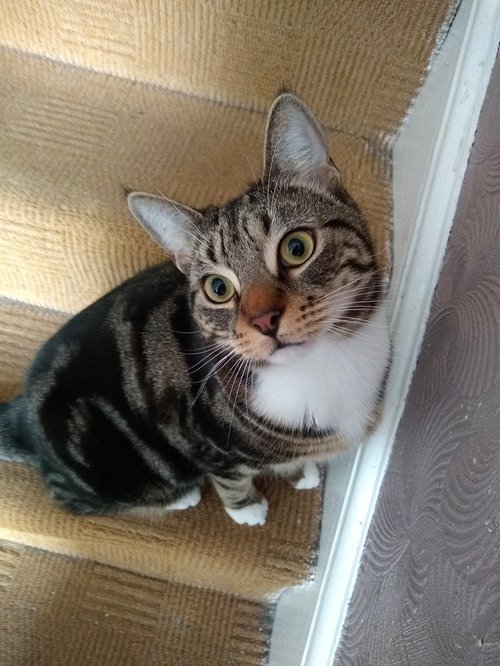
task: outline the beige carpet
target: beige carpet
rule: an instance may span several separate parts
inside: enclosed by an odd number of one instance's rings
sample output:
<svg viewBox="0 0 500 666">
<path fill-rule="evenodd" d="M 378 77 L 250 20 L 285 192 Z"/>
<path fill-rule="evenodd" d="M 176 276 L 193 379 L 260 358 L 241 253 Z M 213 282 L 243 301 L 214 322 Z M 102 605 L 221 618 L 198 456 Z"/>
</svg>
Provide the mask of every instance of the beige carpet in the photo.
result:
<svg viewBox="0 0 500 666">
<path fill-rule="evenodd" d="M 3 601 L 0 616 L 0 663 L 4 666 L 19 664 L 30 666 L 107 666 L 111 664 L 201 666 L 205 664 L 231 664 L 237 666 L 248 666 L 259 663 L 264 652 L 269 621 L 258 603 L 220 592 L 132 574 L 127 571 L 104 566 L 90 560 L 73 559 L 11 544 L 0 544 L 0 597 Z"/>
<path fill-rule="evenodd" d="M 260 170 L 266 115 L 174 93 L 155 87 L 114 78 L 0 48 L 2 138 L 0 160 L 2 177 L 0 259 L 0 283 L 2 296 L 74 313 L 146 264 L 161 260 L 162 252 L 143 232 L 127 210 L 123 187 L 160 191 L 198 208 L 239 194 Z M 369 214 L 380 250 L 384 251 L 389 203 L 387 155 L 369 142 L 340 132 L 328 132 L 334 158 Z"/>
<path fill-rule="evenodd" d="M 125 208 L 124 189 L 158 190 L 195 207 L 218 202 L 238 193 L 260 170 L 266 109 L 283 83 L 297 91 L 325 123 L 332 153 L 349 187 L 365 209 L 380 254 L 387 263 L 391 213 L 390 145 L 457 1 L 435 0 L 372 3 L 347 0 L 310 2 L 213 0 L 152 1 L 124 0 L 0 0 L 0 400 L 19 392 L 23 373 L 40 344 L 69 316 L 136 271 L 161 259 L 161 253 L 138 228 Z M 269 634 L 269 604 L 283 587 L 298 584 L 313 577 L 321 510 L 321 490 L 296 493 L 283 483 L 264 479 L 271 506 L 268 525 L 254 529 L 233 525 L 209 491 L 197 508 L 155 521 L 133 518 L 74 518 L 50 503 L 36 474 L 21 465 L 0 463 L 0 662 L 1 666 L 166 664 L 176 666 L 261 663 Z"/>
</svg>

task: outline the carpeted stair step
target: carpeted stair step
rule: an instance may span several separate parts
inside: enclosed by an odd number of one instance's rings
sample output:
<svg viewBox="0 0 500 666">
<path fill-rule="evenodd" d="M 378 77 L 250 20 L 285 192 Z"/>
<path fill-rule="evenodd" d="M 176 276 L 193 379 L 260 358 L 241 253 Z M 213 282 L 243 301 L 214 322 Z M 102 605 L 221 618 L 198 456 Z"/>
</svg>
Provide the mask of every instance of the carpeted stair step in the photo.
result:
<svg viewBox="0 0 500 666">
<path fill-rule="evenodd" d="M 0 402 L 6 401 L 21 391 L 24 373 L 42 344 L 49 337 L 67 320 L 67 315 L 57 312 L 10 300 L 0 295 Z"/>
<path fill-rule="evenodd" d="M 428 63 L 429 55 L 436 43 L 436 29 L 450 18 L 458 0 L 428 0 L 397 2 L 384 0 L 374 3 L 357 0 L 318 0 L 314 2 L 291 2 L 287 0 L 221 0 L 209 2 L 205 0 L 150 0 L 144 2 L 126 0 L 0 0 L 0 44 L 123 78 L 144 81 L 219 102 L 264 112 L 278 89 L 291 82 L 304 97 L 314 102 L 314 109 L 324 123 L 347 133 L 379 140 L 395 133 Z"/>
<path fill-rule="evenodd" d="M 145 234 L 127 210 L 124 188 L 161 192 L 198 208 L 237 195 L 260 172 L 266 115 L 167 92 L 162 89 L 83 70 L 0 48 L 0 115 L 2 119 L 0 147 L 0 295 L 68 313 L 78 311 L 130 275 L 165 256 Z M 371 222 L 379 252 L 385 253 L 389 208 L 388 159 L 385 151 L 362 139 L 336 132 L 328 133 L 333 155 L 354 195 L 360 200 Z"/>
<path fill-rule="evenodd" d="M 206 589 L 200 589 L 119 570 L 90 561 L 55 555 L 42 551 L 0 541 L 0 664 L 7 666 L 135 666 L 191 666 L 206 665 L 256 666 L 262 663 L 270 628 L 269 612 L 265 604 Z"/>
<path fill-rule="evenodd" d="M 204 489 L 201 503 L 195 508 L 181 512 L 170 512 L 161 518 L 129 516 L 74 516 L 56 506 L 48 497 L 44 486 L 35 471 L 22 464 L 2 462 L 0 481 L 0 539 L 70 556 L 92 560 L 112 567 L 163 580 L 212 589 L 258 601 L 270 600 L 286 587 L 303 583 L 311 578 L 315 559 L 321 508 L 321 492 L 317 490 L 299 493 L 280 480 L 260 484 L 268 497 L 270 508 L 266 525 L 252 529 L 239 526 L 230 519 L 220 505 L 220 501 L 210 489 Z"/>
</svg>

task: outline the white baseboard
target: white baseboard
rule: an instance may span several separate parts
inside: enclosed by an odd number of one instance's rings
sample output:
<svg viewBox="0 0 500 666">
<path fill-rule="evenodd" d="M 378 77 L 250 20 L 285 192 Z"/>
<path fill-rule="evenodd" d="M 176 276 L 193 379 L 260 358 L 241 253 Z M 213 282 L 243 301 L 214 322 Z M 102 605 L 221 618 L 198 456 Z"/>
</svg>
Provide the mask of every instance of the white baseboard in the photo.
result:
<svg viewBox="0 0 500 666">
<path fill-rule="evenodd" d="M 354 454 L 334 461 L 330 467 L 326 483 L 324 513 L 317 575 L 315 581 L 302 587 L 285 591 L 278 602 L 270 650 L 270 666 L 332 666 L 356 579 L 366 537 L 403 409 L 422 340 L 435 286 L 438 279 L 480 111 L 500 40 L 500 3 L 496 0 L 463 0 L 449 34 L 395 143 L 393 152 L 394 230 L 393 246 L 394 266 L 389 298 L 394 348 L 394 359 L 387 388 L 385 415 L 379 428 L 369 441 Z"/>
</svg>

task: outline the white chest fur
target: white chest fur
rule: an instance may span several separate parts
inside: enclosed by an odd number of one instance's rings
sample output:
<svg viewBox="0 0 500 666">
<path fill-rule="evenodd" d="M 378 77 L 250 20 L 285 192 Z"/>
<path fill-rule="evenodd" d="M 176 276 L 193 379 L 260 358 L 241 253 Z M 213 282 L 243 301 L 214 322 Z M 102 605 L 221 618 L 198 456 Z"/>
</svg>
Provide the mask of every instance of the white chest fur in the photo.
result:
<svg viewBox="0 0 500 666">
<path fill-rule="evenodd" d="M 334 428 L 355 444 L 360 440 L 375 406 L 383 377 L 387 367 L 390 350 L 389 337 L 384 307 L 380 307 L 360 330 L 346 339 L 321 338 L 302 347 L 282 349 L 273 355 L 273 362 L 259 370 L 252 402 L 253 409 L 262 416 L 287 427 L 298 427 L 311 424 L 323 429 Z"/>
</svg>

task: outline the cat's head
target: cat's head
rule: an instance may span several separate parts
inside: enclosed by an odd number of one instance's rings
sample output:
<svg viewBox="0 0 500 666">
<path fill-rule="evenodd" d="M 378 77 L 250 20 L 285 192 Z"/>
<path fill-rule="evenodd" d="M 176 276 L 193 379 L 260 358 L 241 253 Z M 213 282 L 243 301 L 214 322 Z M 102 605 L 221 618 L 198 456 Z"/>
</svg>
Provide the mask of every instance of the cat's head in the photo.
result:
<svg viewBox="0 0 500 666">
<path fill-rule="evenodd" d="M 276 99 L 269 113 L 265 145 L 265 164 L 262 178 L 238 198 L 221 207 L 197 211 L 165 198 L 139 193 L 129 194 L 129 205 L 133 214 L 155 240 L 170 253 L 177 266 L 188 278 L 193 300 L 193 315 L 205 337 L 214 339 L 239 355 L 258 362 L 280 362 L 290 351 L 299 352 L 301 347 L 323 336 L 348 336 L 369 317 L 380 299 L 380 281 L 378 268 L 366 224 L 356 204 L 343 187 L 338 170 L 330 157 L 321 128 L 304 103 L 294 95 L 286 93 Z"/>
</svg>

